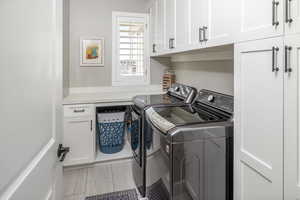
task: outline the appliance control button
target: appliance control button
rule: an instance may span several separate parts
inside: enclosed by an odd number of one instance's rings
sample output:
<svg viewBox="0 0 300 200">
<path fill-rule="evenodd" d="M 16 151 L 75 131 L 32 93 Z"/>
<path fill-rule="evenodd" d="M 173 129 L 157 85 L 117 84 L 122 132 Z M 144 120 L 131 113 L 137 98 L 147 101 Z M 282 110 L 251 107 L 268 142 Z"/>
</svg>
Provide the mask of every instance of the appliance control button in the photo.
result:
<svg viewBox="0 0 300 200">
<path fill-rule="evenodd" d="M 214 102 L 215 98 L 213 95 L 209 95 L 207 100 L 210 102 Z"/>
<path fill-rule="evenodd" d="M 181 89 L 177 86 L 174 88 L 175 92 L 179 92 L 180 90 Z"/>
</svg>

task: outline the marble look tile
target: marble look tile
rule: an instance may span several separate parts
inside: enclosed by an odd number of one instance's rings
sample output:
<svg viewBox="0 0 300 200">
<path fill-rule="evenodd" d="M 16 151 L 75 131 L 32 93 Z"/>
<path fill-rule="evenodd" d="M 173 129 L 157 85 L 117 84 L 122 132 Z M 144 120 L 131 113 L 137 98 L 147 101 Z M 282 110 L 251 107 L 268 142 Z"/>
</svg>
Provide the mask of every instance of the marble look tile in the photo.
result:
<svg viewBox="0 0 300 200">
<path fill-rule="evenodd" d="M 88 168 L 87 173 L 87 179 L 86 192 L 86 196 L 90 196 L 108 193 L 113 192 L 113 185 L 112 172 L 111 165 L 105 164 L 106 165 L 102 165 L 91 167 L 93 168 Z"/>
<path fill-rule="evenodd" d="M 64 173 L 64 196 L 68 196 L 81 195 L 85 194 L 86 185 L 87 177 L 87 168 L 83 168 L 85 169 L 81 169 L 66 171 Z"/>
<path fill-rule="evenodd" d="M 134 180 L 133 179 L 131 167 L 132 163 L 131 162 L 133 161 L 128 161 L 120 163 L 112 164 L 112 168 L 113 180 L 114 191 L 119 191 L 131 189 L 135 188 Z"/>
<path fill-rule="evenodd" d="M 78 171 L 79 170 L 72 170 L 70 171 L 64 171 L 64 194 L 65 196 L 69 196 L 73 195 L 75 188 L 76 182 L 76 178 Z"/>
<path fill-rule="evenodd" d="M 85 195 L 70 195 L 72 196 L 68 196 L 64 197 L 64 200 L 85 200 Z"/>
<path fill-rule="evenodd" d="M 110 164 L 101 164 L 79 169 L 69 169 L 64 171 L 64 192 L 65 200 L 84 200 L 85 197 L 90 196 L 99 195 L 119 191 L 131 189 L 135 188 L 134 180 L 133 179 L 131 166 L 133 161 L 121 161 Z"/>
<path fill-rule="evenodd" d="M 76 185 L 74 194 L 77 194 L 75 195 L 79 194 L 82 195 L 80 194 L 85 194 L 87 181 L 87 174 L 88 170 L 86 169 L 81 169 L 79 173 L 77 181 L 77 185 Z"/>
</svg>

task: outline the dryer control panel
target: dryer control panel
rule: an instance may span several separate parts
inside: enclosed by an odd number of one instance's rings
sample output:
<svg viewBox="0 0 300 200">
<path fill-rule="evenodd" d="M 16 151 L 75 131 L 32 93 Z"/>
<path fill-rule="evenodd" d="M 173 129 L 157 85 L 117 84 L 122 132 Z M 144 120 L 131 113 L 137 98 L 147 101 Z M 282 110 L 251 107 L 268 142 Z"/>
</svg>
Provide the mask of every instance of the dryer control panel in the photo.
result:
<svg viewBox="0 0 300 200">
<path fill-rule="evenodd" d="M 201 90 L 198 94 L 198 98 L 197 96 L 196 102 L 211 106 L 220 110 L 233 114 L 234 110 L 234 100 L 233 96 L 222 94 L 215 92 L 207 90 Z"/>
</svg>

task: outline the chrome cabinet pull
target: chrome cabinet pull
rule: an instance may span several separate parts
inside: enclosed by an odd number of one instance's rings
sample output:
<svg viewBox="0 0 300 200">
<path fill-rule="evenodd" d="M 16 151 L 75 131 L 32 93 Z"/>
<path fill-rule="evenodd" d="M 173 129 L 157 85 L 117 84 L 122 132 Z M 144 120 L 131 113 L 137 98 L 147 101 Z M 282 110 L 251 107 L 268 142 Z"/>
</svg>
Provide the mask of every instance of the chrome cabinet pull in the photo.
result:
<svg viewBox="0 0 300 200">
<path fill-rule="evenodd" d="M 285 5 L 286 9 L 286 13 L 285 11 L 286 17 L 286 23 L 292 23 L 293 21 L 292 17 L 291 16 L 291 1 L 293 0 L 286 0 L 286 7 Z"/>
<path fill-rule="evenodd" d="M 75 108 L 74 113 L 81 113 L 85 112 L 85 109 L 76 110 Z"/>
<path fill-rule="evenodd" d="M 278 26 L 279 24 L 279 22 L 277 18 L 277 8 L 279 4 L 279 2 L 274 0 L 272 2 L 272 25 L 274 26 Z"/>
<path fill-rule="evenodd" d="M 155 53 L 156 53 L 156 44 L 153 44 L 152 47 L 152 52 Z"/>
<path fill-rule="evenodd" d="M 173 49 L 174 47 L 174 43 L 175 39 L 174 38 L 170 38 L 169 41 L 169 49 Z"/>
<path fill-rule="evenodd" d="M 289 46 L 285 46 L 285 72 L 288 73 L 292 72 L 292 68 L 290 66 L 290 53 L 292 49 L 293 48 Z"/>
<path fill-rule="evenodd" d="M 279 48 L 277 47 L 272 47 L 272 72 L 278 72 L 279 70 L 279 68 L 277 66 L 277 53 L 279 50 Z"/>
<path fill-rule="evenodd" d="M 203 30 L 203 28 L 199 28 L 199 42 L 203 42 L 202 34 Z"/>
<path fill-rule="evenodd" d="M 204 42 L 208 41 L 207 34 L 208 27 L 204 26 L 203 29 L 203 41 L 206 41 Z"/>
</svg>

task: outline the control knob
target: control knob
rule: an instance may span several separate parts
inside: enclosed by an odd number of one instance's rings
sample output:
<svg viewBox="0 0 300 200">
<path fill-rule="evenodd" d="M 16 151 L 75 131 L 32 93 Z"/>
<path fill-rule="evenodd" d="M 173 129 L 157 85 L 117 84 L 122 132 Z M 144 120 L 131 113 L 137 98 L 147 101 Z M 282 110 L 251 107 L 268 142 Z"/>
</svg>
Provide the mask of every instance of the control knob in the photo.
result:
<svg viewBox="0 0 300 200">
<path fill-rule="evenodd" d="M 180 89 L 177 85 L 174 89 L 175 92 L 179 92 L 180 90 Z"/>
<path fill-rule="evenodd" d="M 207 100 L 212 103 L 213 101 L 214 103 L 215 97 L 213 95 L 209 95 Z"/>
</svg>

